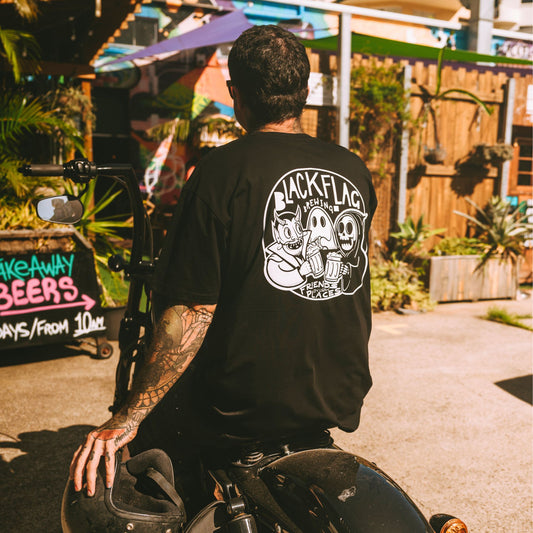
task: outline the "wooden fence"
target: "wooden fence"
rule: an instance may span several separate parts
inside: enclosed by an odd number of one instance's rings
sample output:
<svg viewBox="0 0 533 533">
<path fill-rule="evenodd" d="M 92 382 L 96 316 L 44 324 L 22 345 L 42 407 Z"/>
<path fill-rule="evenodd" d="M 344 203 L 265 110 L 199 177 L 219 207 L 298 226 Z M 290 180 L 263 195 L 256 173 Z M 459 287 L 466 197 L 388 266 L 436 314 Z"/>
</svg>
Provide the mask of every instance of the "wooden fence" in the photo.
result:
<svg viewBox="0 0 533 533">
<path fill-rule="evenodd" d="M 434 122 L 430 115 L 427 123 L 411 128 L 410 133 L 406 203 L 406 215 L 416 220 L 423 215 L 425 222 L 433 228 L 445 228 L 446 236 L 465 236 L 467 232 L 467 220 L 454 212 L 474 213 L 474 208 L 466 201 L 467 197 L 483 207 L 493 195 L 499 195 L 502 168 L 495 166 L 477 166 L 468 163 L 469 156 L 477 144 L 493 145 L 501 141 L 503 134 L 503 116 L 505 112 L 505 90 L 509 75 L 505 72 L 497 72 L 484 68 L 446 65 L 442 70 L 441 92 L 454 88 L 467 89 L 493 109 L 490 116 L 477 104 L 461 93 L 452 93 L 434 104 L 438 139 L 446 154 L 441 164 L 428 164 L 423 158 L 425 147 L 432 148 L 436 145 Z M 379 206 L 374 220 L 372 236 L 375 243 L 386 242 L 390 232 L 396 229 L 399 182 L 399 169 L 398 150 L 391 150 L 384 156 L 391 159 L 386 179 L 376 179 L 375 183 Z M 434 95 L 437 84 L 437 65 L 417 62 L 412 65 L 410 100 L 411 115 L 415 119 L 421 114 L 423 89 Z M 331 108 L 308 108 L 303 118 L 308 120 L 306 131 L 328 140 L 332 140 L 331 132 L 335 132 L 335 114 Z M 533 76 L 525 68 L 523 72 L 515 72 L 516 86 L 513 124 L 524 125 L 527 86 L 533 83 Z M 310 53 L 312 71 L 335 75 L 336 63 L 334 54 Z M 353 68 L 372 60 L 356 54 L 352 58 Z M 386 59 L 383 64 L 392 64 L 392 59 Z"/>
</svg>

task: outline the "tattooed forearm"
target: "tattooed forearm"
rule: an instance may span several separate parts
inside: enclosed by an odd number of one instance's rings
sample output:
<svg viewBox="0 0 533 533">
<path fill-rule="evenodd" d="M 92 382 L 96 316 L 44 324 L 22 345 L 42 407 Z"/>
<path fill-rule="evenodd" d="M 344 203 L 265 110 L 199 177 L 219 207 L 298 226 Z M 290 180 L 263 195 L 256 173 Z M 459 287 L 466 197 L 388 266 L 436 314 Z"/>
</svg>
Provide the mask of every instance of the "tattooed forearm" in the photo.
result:
<svg viewBox="0 0 533 533">
<path fill-rule="evenodd" d="M 149 357 L 144 364 L 135 380 L 125 414 L 124 424 L 139 424 L 182 375 L 199 350 L 212 319 L 215 305 L 190 307 L 176 306 L 168 309 L 163 314 L 154 333 L 154 338 Z"/>
</svg>

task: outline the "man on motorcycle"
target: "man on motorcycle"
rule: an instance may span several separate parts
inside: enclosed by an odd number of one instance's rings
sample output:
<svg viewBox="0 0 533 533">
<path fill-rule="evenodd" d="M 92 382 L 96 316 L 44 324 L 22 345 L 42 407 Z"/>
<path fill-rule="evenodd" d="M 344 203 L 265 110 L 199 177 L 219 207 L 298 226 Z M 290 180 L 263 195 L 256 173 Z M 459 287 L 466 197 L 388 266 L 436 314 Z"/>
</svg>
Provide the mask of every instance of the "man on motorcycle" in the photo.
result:
<svg viewBox="0 0 533 533">
<path fill-rule="evenodd" d="M 231 79 L 228 83 L 237 119 L 247 131 L 247 136 L 212 151 L 202 159 L 183 190 L 158 263 L 154 291 L 161 312 L 148 356 L 135 378 L 128 400 L 110 420 L 91 432 L 75 453 L 69 471 L 78 492 L 86 479 L 88 495 L 94 494 L 97 465 L 104 456 L 107 486 L 112 483 L 116 451 L 136 438 L 139 427 L 154 428 L 163 421 L 165 427 L 154 430 L 190 449 L 260 441 L 334 427 L 353 432 L 358 427 L 361 405 L 371 385 L 368 363 L 368 345 L 371 323 L 368 259 L 368 231 L 377 203 L 369 172 L 360 159 L 346 149 L 314 139 L 302 132 L 300 119 L 308 92 L 309 63 L 305 49 L 291 33 L 275 26 L 258 26 L 244 32 L 236 41 L 227 60 Z"/>
</svg>

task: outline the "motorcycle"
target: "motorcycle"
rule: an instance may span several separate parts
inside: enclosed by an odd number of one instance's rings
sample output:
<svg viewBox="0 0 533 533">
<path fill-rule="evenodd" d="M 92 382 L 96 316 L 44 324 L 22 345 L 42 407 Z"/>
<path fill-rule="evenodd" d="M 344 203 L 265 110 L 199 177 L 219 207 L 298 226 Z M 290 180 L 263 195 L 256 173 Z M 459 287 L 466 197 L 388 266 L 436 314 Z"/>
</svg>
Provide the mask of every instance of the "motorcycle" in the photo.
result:
<svg viewBox="0 0 533 533">
<path fill-rule="evenodd" d="M 67 482 L 62 503 L 62 528 L 65 533 L 93 532 L 182 533 L 467 533 L 467 526 L 453 515 L 437 514 L 427 520 L 409 496 L 386 474 L 373 463 L 337 447 L 327 431 L 258 445 L 236 456 L 227 455 L 217 461 L 205 461 L 201 484 L 210 496 L 207 503 L 189 519 L 183 499 L 176 487 L 172 462 L 162 449 L 147 450 L 122 461 L 119 451 L 112 488 L 104 488 L 102 470 L 98 477 L 95 496 L 89 498 L 83 491 L 75 492 L 72 481 Z M 150 219 L 146 212 L 137 179 L 131 166 L 119 164 L 98 165 L 85 159 L 76 159 L 62 165 L 27 164 L 19 170 L 26 176 L 60 176 L 83 186 L 98 176 L 111 178 L 127 190 L 133 217 L 133 235 L 129 262 L 117 254 L 109 258 L 109 269 L 118 272 L 123 271 L 129 280 L 128 299 L 119 333 L 119 356 L 116 370 L 114 400 L 110 409 L 114 414 L 125 401 L 137 368 L 141 366 L 153 332 L 154 314 L 150 298 L 150 285 L 155 266 Z M 62 210 L 58 213 L 51 209 L 57 197 L 37 201 L 37 213 L 43 220 L 74 225 L 82 216 L 83 208 L 78 196 L 61 195 Z"/>
</svg>

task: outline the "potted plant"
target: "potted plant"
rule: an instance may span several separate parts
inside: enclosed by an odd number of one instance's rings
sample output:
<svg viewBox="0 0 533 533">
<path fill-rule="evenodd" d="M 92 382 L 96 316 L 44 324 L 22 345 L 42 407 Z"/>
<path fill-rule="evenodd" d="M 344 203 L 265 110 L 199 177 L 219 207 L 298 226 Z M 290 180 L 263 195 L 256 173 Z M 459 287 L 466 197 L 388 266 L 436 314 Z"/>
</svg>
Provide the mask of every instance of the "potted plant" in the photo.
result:
<svg viewBox="0 0 533 533">
<path fill-rule="evenodd" d="M 420 160 L 420 153 L 422 146 L 422 131 L 427 127 L 430 115 L 432 117 L 433 125 L 434 147 L 423 146 L 424 152 L 423 156 L 426 163 L 433 165 L 444 163 L 446 156 L 446 151 L 439 140 L 436 105 L 448 96 L 452 94 L 459 94 L 475 103 L 489 115 L 492 113 L 492 109 L 487 106 L 483 101 L 470 91 L 456 87 L 449 88 L 445 90 L 442 89 L 442 74 L 443 60 L 448 44 L 439 50 L 437 66 L 436 86 L 434 92 L 430 91 L 427 87 L 421 86 L 423 104 L 416 121 L 414 125 L 420 125 L 418 139 L 417 165 Z"/>
<path fill-rule="evenodd" d="M 430 296 L 438 302 L 504 298 L 515 298 L 518 290 L 520 261 L 524 251 L 524 243 L 533 230 L 533 224 L 527 222 L 527 217 L 518 209 L 513 209 L 507 201 L 495 196 L 491 198 L 486 207 L 482 208 L 471 200 L 467 201 L 475 208 L 475 215 L 457 212 L 468 219 L 474 231 L 474 238 L 458 238 L 441 242 L 433 250 L 434 255 L 430 258 L 429 281 Z"/>
<path fill-rule="evenodd" d="M 514 152 L 513 146 L 505 143 L 498 143 L 494 145 L 480 144 L 475 145 L 472 151 L 469 155 L 466 162 L 471 165 L 476 165 L 480 166 L 491 165 L 497 166 L 504 162 L 512 159 Z"/>
</svg>

